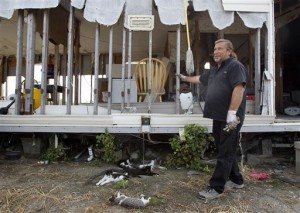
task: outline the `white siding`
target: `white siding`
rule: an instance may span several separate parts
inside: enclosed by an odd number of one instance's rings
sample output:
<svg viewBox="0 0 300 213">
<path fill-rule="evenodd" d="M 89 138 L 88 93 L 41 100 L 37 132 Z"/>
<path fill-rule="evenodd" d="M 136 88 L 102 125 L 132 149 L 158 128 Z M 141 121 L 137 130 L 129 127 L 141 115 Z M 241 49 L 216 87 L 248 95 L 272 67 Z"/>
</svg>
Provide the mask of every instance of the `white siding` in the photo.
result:
<svg viewBox="0 0 300 213">
<path fill-rule="evenodd" d="M 269 12 L 271 4 L 272 4 L 272 0 L 222 0 L 223 6 L 225 11 L 234 11 L 253 12 Z"/>
</svg>

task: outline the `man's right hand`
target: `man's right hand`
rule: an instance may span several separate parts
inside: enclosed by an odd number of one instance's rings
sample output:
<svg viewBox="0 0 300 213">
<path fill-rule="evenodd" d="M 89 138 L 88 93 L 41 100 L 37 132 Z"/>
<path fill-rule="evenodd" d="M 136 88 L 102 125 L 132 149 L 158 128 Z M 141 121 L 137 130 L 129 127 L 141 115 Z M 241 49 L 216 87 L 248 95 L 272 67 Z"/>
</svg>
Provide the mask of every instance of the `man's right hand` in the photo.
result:
<svg viewBox="0 0 300 213">
<path fill-rule="evenodd" d="M 184 81 L 186 78 L 186 76 L 182 74 L 175 74 L 176 76 L 177 77 L 182 80 Z"/>
</svg>

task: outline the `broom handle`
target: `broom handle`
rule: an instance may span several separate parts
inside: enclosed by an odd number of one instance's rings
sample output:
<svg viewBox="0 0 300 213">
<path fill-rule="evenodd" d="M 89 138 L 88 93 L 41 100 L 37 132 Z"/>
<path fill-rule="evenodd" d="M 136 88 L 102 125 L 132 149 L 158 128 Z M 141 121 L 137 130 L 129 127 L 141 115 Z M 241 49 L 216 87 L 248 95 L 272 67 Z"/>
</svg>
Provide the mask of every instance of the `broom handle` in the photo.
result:
<svg viewBox="0 0 300 213">
<path fill-rule="evenodd" d="M 188 43 L 188 47 L 190 50 L 190 45 L 189 30 L 188 22 L 187 9 L 186 0 L 183 0 L 184 8 L 185 16 L 186 24 L 187 38 Z"/>
</svg>

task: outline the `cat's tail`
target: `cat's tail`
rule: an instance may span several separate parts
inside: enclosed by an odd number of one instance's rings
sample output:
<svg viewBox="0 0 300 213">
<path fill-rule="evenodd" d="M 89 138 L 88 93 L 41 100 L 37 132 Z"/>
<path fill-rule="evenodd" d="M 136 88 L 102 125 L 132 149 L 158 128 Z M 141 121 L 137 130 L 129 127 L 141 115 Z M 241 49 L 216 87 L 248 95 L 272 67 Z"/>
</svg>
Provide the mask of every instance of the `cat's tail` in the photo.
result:
<svg viewBox="0 0 300 213">
<path fill-rule="evenodd" d="M 101 172 L 91 176 L 92 177 L 89 177 L 87 181 L 84 183 L 87 185 L 92 184 L 93 180 L 97 178 L 98 177 L 103 176 L 108 173 L 112 173 L 115 172 L 120 173 L 124 173 L 124 170 L 120 169 L 108 169 L 110 170 L 105 170 Z"/>
<path fill-rule="evenodd" d="M 87 185 L 92 183 L 94 179 L 98 178 L 97 177 L 105 175 L 105 173 L 108 171 L 103 171 L 101 172 L 96 174 L 88 178 L 88 179 L 85 184 Z"/>
</svg>

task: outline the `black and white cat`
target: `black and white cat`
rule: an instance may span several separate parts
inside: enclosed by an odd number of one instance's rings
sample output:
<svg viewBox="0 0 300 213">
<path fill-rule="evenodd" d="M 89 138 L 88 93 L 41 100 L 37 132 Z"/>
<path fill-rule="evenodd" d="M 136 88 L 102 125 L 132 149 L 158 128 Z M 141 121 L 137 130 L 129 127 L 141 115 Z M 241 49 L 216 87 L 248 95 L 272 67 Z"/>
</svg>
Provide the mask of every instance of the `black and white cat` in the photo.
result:
<svg viewBox="0 0 300 213">
<path fill-rule="evenodd" d="M 148 166 L 151 166 L 151 171 L 153 171 L 154 167 L 154 160 L 151 160 L 149 163 L 145 164 L 136 165 L 132 163 L 129 159 L 125 160 L 120 160 L 118 164 L 120 166 L 118 167 L 125 168 L 140 168 L 138 169 L 144 168 Z"/>
<path fill-rule="evenodd" d="M 141 195 L 141 198 L 135 198 L 129 197 L 123 194 L 119 194 L 121 193 L 119 191 L 116 196 L 114 195 L 108 200 L 112 203 L 110 204 L 120 205 L 124 207 L 137 208 L 142 208 L 146 207 L 149 203 L 151 198 L 143 195 Z"/>
<path fill-rule="evenodd" d="M 116 172 L 112 170 L 107 170 L 104 175 L 102 179 L 96 183 L 96 186 L 102 185 L 101 186 L 111 182 L 116 182 L 120 181 L 124 179 L 128 179 L 129 178 L 128 173 L 125 172 L 123 173 Z"/>
<path fill-rule="evenodd" d="M 140 175 L 153 176 L 158 175 L 158 174 L 153 172 L 154 165 L 154 161 L 149 162 L 151 163 L 139 165 L 135 165 L 128 160 L 122 160 L 120 161 L 119 162 L 119 167 L 121 167 L 124 171 L 128 173 L 128 176 L 133 177 L 140 177 Z"/>
<path fill-rule="evenodd" d="M 115 182 L 120 181 L 124 179 L 128 179 L 130 177 L 139 177 L 143 175 L 148 176 L 158 176 L 159 174 L 153 172 L 154 162 L 154 161 L 149 162 L 151 163 L 140 165 L 135 165 L 128 160 L 122 160 L 117 164 L 123 169 L 112 169 L 103 171 L 95 175 L 94 175 L 87 180 L 86 184 L 89 184 L 93 182 L 93 180 L 100 176 L 103 176 L 101 180 L 100 180 L 95 184 L 98 186 L 106 184 L 111 182 Z"/>
</svg>

